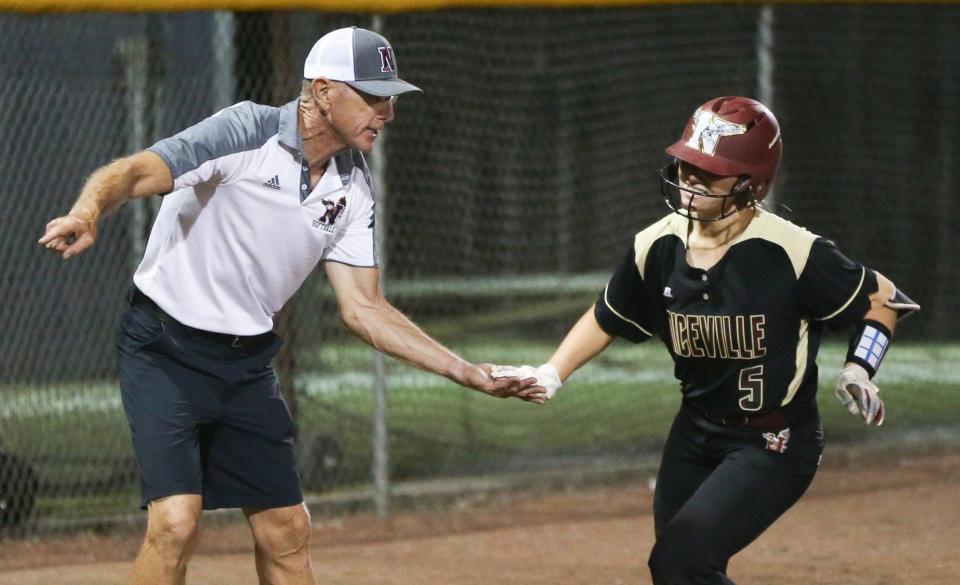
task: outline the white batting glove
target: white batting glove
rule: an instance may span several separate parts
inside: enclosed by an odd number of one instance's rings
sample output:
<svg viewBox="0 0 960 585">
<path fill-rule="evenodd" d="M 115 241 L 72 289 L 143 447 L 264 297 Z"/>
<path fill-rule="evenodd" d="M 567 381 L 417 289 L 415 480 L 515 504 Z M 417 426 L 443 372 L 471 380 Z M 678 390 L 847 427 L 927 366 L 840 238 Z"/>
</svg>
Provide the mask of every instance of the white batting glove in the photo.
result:
<svg viewBox="0 0 960 585">
<path fill-rule="evenodd" d="M 858 414 L 863 417 L 866 424 L 879 426 L 883 424 L 885 411 L 883 403 L 879 396 L 879 389 L 869 378 L 867 371 L 859 365 L 852 364 L 841 371 L 835 390 L 835 395 L 852 414 Z"/>
<path fill-rule="evenodd" d="M 537 380 L 537 385 L 545 388 L 547 392 L 546 397 L 548 400 L 553 397 L 562 385 L 558 372 L 551 364 L 543 364 L 537 368 L 527 365 L 517 367 L 511 366 L 494 366 L 491 370 L 491 376 L 494 378 L 513 377 L 524 378 L 535 377 Z"/>
<path fill-rule="evenodd" d="M 528 365 L 520 366 L 508 366 L 494 365 L 491 369 L 491 377 L 495 379 L 510 377 L 516 377 L 522 379 L 536 376 L 536 368 Z"/>
</svg>

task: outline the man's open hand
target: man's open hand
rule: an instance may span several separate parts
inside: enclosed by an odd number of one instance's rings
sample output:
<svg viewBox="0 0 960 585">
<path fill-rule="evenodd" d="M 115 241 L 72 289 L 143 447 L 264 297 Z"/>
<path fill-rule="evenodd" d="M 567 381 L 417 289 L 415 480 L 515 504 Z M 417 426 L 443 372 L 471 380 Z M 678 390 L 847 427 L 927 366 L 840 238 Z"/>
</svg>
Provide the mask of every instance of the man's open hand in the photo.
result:
<svg viewBox="0 0 960 585">
<path fill-rule="evenodd" d="M 487 363 L 466 366 L 456 380 L 460 384 L 499 398 L 506 398 L 515 397 L 525 401 L 543 405 L 546 401 L 546 389 L 537 385 L 536 377 L 522 377 L 516 376 L 493 378 L 490 374 L 495 365 Z"/>
<path fill-rule="evenodd" d="M 545 399 L 551 399 L 563 384 L 556 369 L 551 364 L 544 364 L 537 368 L 527 365 L 517 367 L 513 366 L 494 366 L 490 374 L 496 379 L 509 377 L 526 378 L 535 377 L 537 385 L 545 389 Z"/>
</svg>

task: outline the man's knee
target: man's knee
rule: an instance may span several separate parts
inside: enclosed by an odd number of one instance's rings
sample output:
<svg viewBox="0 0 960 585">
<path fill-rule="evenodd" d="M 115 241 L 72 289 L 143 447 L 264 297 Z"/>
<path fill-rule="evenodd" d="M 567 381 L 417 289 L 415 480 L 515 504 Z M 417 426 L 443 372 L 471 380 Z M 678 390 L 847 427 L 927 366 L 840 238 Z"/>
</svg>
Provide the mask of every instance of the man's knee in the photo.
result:
<svg viewBox="0 0 960 585">
<path fill-rule="evenodd" d="M 146 543 L 162 552 L 178 555 L 188 549 L 198 531 L 201 508 L 198 502 L 193 501 L 194 496 L 175 496 L 151 502 L 148 513 L 148 525 L 146 535 Z"/>
<path fill-rule="evenodd" d="M 258 549 L 270 559 L 277 560 L 291 557 L 307 553 L 311 535 L 311 523 L 309 513 L 304 505 L 299 505 L 288 508 L 265 510 L 256 514 L 257 518 L 251 517 L 251 523 L 254 529 L 254 535 Z"/>
</svg>

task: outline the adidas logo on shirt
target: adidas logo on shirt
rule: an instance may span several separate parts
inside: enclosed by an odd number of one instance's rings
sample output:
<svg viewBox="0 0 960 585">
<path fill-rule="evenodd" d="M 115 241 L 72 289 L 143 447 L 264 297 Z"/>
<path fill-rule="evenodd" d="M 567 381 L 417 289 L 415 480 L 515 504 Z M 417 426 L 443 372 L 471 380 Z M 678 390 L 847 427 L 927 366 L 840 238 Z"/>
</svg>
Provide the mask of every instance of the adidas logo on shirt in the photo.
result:
<svg viewBox="0 0 960 585">
<path fill-rule="evenodd" d="M 273 177 L 262 183 L 262 186 L 276 190 L 280 190 L 281 188 L 279 182 L 278 174 L 273 176 Z"/>
</svg>

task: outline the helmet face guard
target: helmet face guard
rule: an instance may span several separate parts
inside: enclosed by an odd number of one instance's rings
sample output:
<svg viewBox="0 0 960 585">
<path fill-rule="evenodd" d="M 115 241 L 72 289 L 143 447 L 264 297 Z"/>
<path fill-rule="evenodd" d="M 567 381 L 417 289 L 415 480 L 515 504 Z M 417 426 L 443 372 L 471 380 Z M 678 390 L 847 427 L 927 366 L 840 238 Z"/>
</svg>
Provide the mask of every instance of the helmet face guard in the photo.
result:
<svg viewBox="0 0 960 585">
<path fill-rule="evenodd" d="M 691 220 L 703 222 L 711 222 L 723 220 L 733 215 L 742 208 L 754 205 L 756 201 L 748 196 L 749 181 L 745 178 L 737 182 L 728 194 L 721 195 L 709 194 L 680 185 L 678 169 L 679 161 L 675 160 L 659 169 L 661 195 L 669 209 L 675 213 Z M 708 218 L 692 215 L 693 205 L 697 197 L 724 200 L 720 214 L 714 217 Z M 686 206 L 683 205 L 682 196 L 685 192 L 691 196 L 690 201 Z M 732 198 L 733 201 L 728 211 L 726 201 Z"/>
<path fill-rule="evenodd" d="M 772 112 L 759 102 L 745 97 L 720 97 L 709 101 L 698 108 L 690 118 L 680 139 L 665 150 L 673 158 L 720 176 L 739 176 L 744 177 L 725 198 L 737 195 L 747 195 L 748 201 L 733 210 L 760 201 L 767 195 L 774 179 L 782 154 L 782 142 L 778 123 Z M 675 189 L 679 192 L 689 192 L 702 197 L 716 197 L 681 187 L 675 173 L 670 177 L 669 166 L 661 171 L 661 189 L 671 208 L 676 211 L 676 203 L 671 204 L 672 198 L 666 198 L 666 191 Z M 690 207 L 683 215 L 690 217 Z"/>
</svg>

